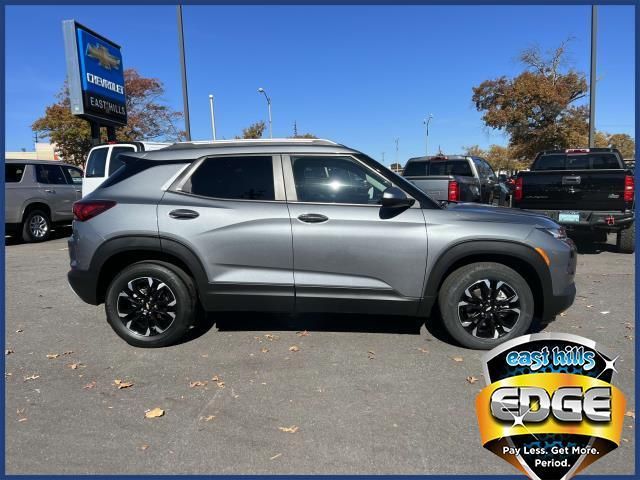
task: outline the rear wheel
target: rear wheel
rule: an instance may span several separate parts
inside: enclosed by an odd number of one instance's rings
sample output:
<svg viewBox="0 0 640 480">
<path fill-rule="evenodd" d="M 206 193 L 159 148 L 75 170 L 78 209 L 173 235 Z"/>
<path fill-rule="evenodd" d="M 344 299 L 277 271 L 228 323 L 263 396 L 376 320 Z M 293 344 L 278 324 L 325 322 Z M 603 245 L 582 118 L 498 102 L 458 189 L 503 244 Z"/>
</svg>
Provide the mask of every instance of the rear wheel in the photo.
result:
<svg viewBox="0 0 640 480">
<path fill-rule="evenodd" d="M 50 237 L 51 231 L 51 221 L 49 216 L 44 210 L 32 210 L 26 214 L 22 226 L 22 237 L 23 241 L 32 243 L 33 242 L 41 242 L 46 240 Z"/>
<path fill-rule="evenodd" d="M 106 292 L 105 306 L 108 322 L 117 334 L 131 345 L 142 347 L 161 347 L 173 344 L 182 338 L 193 321 L 196 303 L 193 286 L 190 277 L 176 267 L 148 262 L 141 262 L 127 267 L 113 279 Z"/>
<path fill-rule="evenodd" d="M 635 226 L 633 222 L 629 227 L 618 232 L 617 237 L 617 249 L 619 253 L 634 253 L 635 249 Z"/>
<path fill-rule="evenodd" d="M 477 349 L 490 349 L 507 340 L 525 334 L 529 329 L 533 319 L 534 303 L 532 291 L 525 279 L 514 270 L 504 265 L 491 262 L 482 262 L 463 266 L 449 275 L 442 285 L 439 295 L 439 304 L 444 326 L 452 337 L 465 347 Z"/>
</svg>

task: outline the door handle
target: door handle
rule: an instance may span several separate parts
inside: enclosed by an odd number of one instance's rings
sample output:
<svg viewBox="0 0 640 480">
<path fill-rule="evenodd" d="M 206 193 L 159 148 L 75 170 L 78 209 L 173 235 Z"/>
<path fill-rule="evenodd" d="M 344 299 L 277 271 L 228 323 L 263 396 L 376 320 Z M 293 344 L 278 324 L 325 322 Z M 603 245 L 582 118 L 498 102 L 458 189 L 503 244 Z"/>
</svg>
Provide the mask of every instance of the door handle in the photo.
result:
<svg viewBox="0 0 640 480">
<path fill-rule="evenodd" d="M 306 214 L 302 214 L 296 218 L 301 221 L 307 223 L 322 223 L 327 221 L 330 219 L 326 216 L 321 214 L 310 213 Z"/>
<path fill-rule="evenodd" d="M 195 211 L 187 209 L 178 209 L 171 211 L 169 214 L 170 217 L 176 219 L 194 219 L 198 217 L 199 213 Z"/>
<path fill-rule="evenodd" d="M 47 193 L 55 193 L 57 192 L 53 189 L 45 189 L 44 191 Z"/>
<path fill-rule="evenodd" d="M 78 193 L 82 193 L 80 192 L 83 190 L 79 189 L 74 190 Z"/>
</svg>

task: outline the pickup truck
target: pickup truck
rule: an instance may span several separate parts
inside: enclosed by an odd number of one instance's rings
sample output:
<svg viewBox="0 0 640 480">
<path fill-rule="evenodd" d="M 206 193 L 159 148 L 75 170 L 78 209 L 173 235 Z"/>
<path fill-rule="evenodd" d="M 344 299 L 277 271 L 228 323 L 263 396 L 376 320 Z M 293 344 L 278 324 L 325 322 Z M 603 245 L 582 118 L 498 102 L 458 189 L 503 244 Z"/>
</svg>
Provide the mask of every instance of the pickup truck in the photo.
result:
<svg viewBox="0 0 640 480">
<path fill-rule="evenodd" d="M 471 156 L 457 155 L 438 155 L 434 156 L 412 158 L 408 160 L 403 172 L 403 176 L 435 200 L 439 202 L 474 202 L 492 204 L 497 200 L 501 206 L 504 202 L 504 195 L 501 191 L 496 175 L 489 164 L 483 158 Z"/>
<path fill-rule="evenodd" d="M 543 151 L 536 156 L 529 172 L 521 172 L 516 179 L 514 193 L 514 207 L 540 212 L 550 217 L 570 231 L 591 231 L 605 239 L 608 232 L 617 233 L 617 250 L 622 253 L 633 253 L 635 248 L 634 207 L 634 196 L 635 188 L 633 172 L 625 164 L 618 150 L 610 148 L 583 148 L 575 149 Z"/>
</svg>

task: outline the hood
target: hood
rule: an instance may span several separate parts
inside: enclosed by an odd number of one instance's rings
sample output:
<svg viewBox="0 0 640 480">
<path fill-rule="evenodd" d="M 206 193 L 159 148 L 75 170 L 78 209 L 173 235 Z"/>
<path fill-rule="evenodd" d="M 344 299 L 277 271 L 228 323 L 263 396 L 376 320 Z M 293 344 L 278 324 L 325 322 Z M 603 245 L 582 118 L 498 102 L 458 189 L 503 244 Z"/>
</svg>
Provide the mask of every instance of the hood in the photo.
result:
<svg viewBox="0 0 640 480">
<path fill-rule="evenodd" d="M 474 203 L 459 203 L 455 204 L 449 204 L 446 210 L 450 212 L 455 213 L 459 220 L 464 221 L 478 221 L 504 223 L 515 223 L 547 228 L 559 228 L 558 224 L 550 218 L 542 214 L 520 209 L 493 206 Z"/>
</svg>

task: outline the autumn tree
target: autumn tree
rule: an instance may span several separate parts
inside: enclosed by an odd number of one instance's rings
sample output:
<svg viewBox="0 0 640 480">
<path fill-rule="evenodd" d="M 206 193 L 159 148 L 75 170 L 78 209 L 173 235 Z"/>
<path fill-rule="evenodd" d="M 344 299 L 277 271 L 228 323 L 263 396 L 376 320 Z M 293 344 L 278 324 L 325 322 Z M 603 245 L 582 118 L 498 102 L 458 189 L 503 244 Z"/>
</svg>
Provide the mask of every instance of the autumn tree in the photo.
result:
<svg viewBox="0 0 640 480">
<path fill-rule="evenodd" d="M 486 156 L 486 151 L 482 149 L 479 145 L 472 145 L 470 146 L 466 146 L 462 147 L 465 154 L 469 156 L 473 156 L 484 157 Z"/>
<path fill-rule="evenodd" d="M 608 136 L 608 142 L 609 146 L 613 148 L 617 148 L 620 152 L 624 159 L 635 159 L 635 141 L 630 135 L 626 134 L 614 134 Z"/>
<path fill-rule="evenodd" d="M 124 126 L 116 129 L 116 140 L 121 141 L 148 140 L 169 141 L 184 140 L 184 133 L 177 128 L 175 124 L 182 116 L 181 112 L 174 111 L 160 100 L 165 91 L 162 82 L 158 79 L 142 77 L 135 69 L 128 69 L 124 71 L 128 123 Z M 40 137 L 47 138 L 57 145 L 57 154 L 67 162 L 79 165 L 83 164 L 92 145 L 91 133 L 89 122 L 71 114 L 69 92 L 66 83 L 56 96 L 57 102 L 46 107 L 44 116 L 38 119 L 32 124 L 32 128 Z"/>
<path fill-rule="evenodd" d="M 266 125 L 264 121 L 259 121 L 248 126 L 248 127 L 243 129 L 241 136 L 236 136 L 236 138 L 241 139 L 258 139 L 262 138 Z"/>
<path fill-rule="evenodd" d="M 574 146 L 579 142 L 584 145 L 582 138 L 588 124 L 585 107 L 576 103 L 587 94 L 587 82 L 584 74 L 571 68 L 565 68 L 565 61 L 567 41 L 563 43 L 548 55 L 543 53 L 536 47 L 525 50 L 519 58 L 525 66 L 525 71 L 513 78 L 501 77 L 483 82 L 478 86 L 473 88 L 473 101 L 478 111 L 483 112 L 483 120 L 487 126 L 505 132 L 509 137 L 509 144 L 517 158 L 526 158 L 531 159 L 541 150 Z"/>
</svg>

